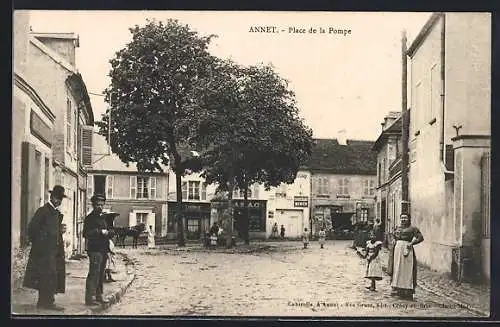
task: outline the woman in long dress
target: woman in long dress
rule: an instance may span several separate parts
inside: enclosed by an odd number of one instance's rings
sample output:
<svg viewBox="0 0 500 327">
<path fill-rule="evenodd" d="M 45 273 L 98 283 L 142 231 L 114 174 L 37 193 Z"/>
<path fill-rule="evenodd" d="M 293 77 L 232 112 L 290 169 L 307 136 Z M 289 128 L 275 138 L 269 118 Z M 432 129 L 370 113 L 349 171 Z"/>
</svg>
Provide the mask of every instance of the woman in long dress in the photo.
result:
<svg viewBox="0 0 500 327">
<path fill-rule="evenodd" d="M 155 234 L 154 234 L 152 226 L 150 224 L 148 232 L 148 248 L 155 248 Z"/>
<path fill-rule="evenodd" d="M 324 228 L 325 227 L 321 227 L 320 231 L 319 232 L 319 242 L 320 246 L 323 250 L 324 247 L 324 245 L 326 238 L 326 232 Z"/>
<path fill-rule="evenodd" d="M 392 271 L 391 286 L 393 289 L 391 295 L 408 299 L 412 299 L 415 291 L 417 278 L 417 262 L 415 252 L 413 246 L 422 242 L 424 239 L 419 229 L 411 225 L 411 219 L 409 215 L 405 214 L 401 214 L 400 219 L 400 225 L 396 230 L 394 234 L 393 248 L 392 269 L 388 269 Z"/>
</svg>

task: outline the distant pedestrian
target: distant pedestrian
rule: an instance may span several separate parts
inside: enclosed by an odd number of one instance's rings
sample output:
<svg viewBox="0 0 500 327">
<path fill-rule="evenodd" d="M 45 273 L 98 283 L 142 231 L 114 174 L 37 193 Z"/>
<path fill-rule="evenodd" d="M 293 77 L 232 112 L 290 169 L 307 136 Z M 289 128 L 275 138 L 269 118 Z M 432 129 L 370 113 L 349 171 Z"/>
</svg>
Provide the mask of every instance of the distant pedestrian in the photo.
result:
<svg viewBox="0 0 500 327">
<path fill-rule="evenodd" d="M 152 225 L 150 225 L 148 231 L 148 236 L 147 241 L 149 250 L 150 249 L 155 248 L 155 236 Z"/>
<path fill-rule="evenodd" d="M 394 234 L 394 238 L 392 250 L 392 256 L 390 257 L 388 269 L 391 275 L 391 286 L 393 289 L 391 296 L 397 295 L 406 299 L 413 299 L 413 295 L 415 291 L 417 276 L 417 262 L 415 253 L 413 246 L 420 243 L 425 239 L 417 227 L 411 225 L 411 216 L 406 214 L 401 214 L 400 219 L 400 225 L 396 230 Z"/>
<path fill-rule="evenodd" d="M 281 225 L 281 229 L 280 234 L 282 241 L 285 237 L 285 229 L 284 225 Z"/>
<path fill-rule="evenodd" d="M 89 270 L 86 281 L 85 300 L 85 304 L 89 306 L 98 306 L 103 300 L 103 283 L 105 279 L 105 270 L 110 248 L 109 240 L 112 239 L 114 233 L 110 231 L 104 215 L 102 211 L 106 200 L 104 195 L 95 195 L 90 199 L 94 210 L 84 219 L 83 236 L 87 241 L 87 251 L 89 258 Z"/>
<path fill-rule="evenodd" d="M 309 243 L 309 235 L 308 230 L 309 229 L 305 228 L 303 233 L 302 234 L 302 240 L 304 247 L 304 249 L 306 249 Z"/>
<path fill-rule="evenodd" d="M 214 222 L 210 229 L 209 233 L 211 234 L 209 235 L 217 235 L 218 233 L 219 227 L 217 222 Z"/>
<path fill-rule="evenodd" d="M 276 222 L 272 227 L 272 230 L 271 239 L 275 239 L 278 238 L 278 226 Z"/>
<path fill-rule="evenodd" d="M 367 262 L 365 278 L 371 280 L 371 285 L 366 288 L 372 291 L 376 291 L 376 281 L 382 280 L 382 267 L 379 255 L 380 250 L 382 245 L 381 241 L 377 240 L 375 235 L 372 231 L 370 234 L 370 240 L 366 242 L 365 255 Z"/>
<path fill-rule="evenodd" d="M 326 232 L 324 228 L 325 227 L 321 227 L 321 228 L 318 235 L 319 237 L 319 243 L 321 247 L 322 250 L 324 248 L 324 244 L 326 239 Z"/>
<path fill-rule="evenodd" d="M 114 248 L 114 243 L 110 238 L 109 243 L 109 250 L 108 255 L 107 266 L 105 270 L 105 278 L 104 282 L 113 282 L 117 281 L 112 277 L 111 271 L 112 273 L 112 267 L 116 267 L 114 260 L 114 253 L 115 255 Z"/>
<path fill-rule="evenodd" d="M 38 300 L 37 307 L 41 309 L 47 309 L 59 311 L 64 311 L 62 307 L 55 305 L 55 299 L 54 295 L 58 293 L 65 293 L 65 260 L 62 230 L 62 224 L 63 216 L 59 210 L 62 200 L 68 197 L 64 194 L 65 188 L 59 185 L 55 185 L 50 195 L 50 200 L 36 211 L 28 226 L 28 238 L 32 245 L 31 248 L 23 282 L 23 286 L 32 289 L 38 290 Z"/>
</svg>

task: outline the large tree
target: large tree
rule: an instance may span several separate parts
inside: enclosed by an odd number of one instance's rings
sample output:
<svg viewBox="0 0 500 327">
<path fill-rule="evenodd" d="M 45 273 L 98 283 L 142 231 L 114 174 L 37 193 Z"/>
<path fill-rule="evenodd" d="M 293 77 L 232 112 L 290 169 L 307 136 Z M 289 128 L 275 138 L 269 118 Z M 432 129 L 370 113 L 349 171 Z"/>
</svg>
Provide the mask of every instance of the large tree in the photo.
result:
<svg viewBox="0 0 500 327">
<path fill-rule="evenodd" d="M 218 87 L 207 90 L 202 99 L 202 106 L 208 110 L 210 119 L 200 124 L 200 132 L 192 134 L 198 137 L 197 145 L 202 148 L 207 146 L 210 150 L 204 152 L 205 168 L 203 174 L 208 183 L 216 182 L 220 189 L 228 192 L 229 198 L 229 224 L 228 243 L 231 247 L 233 207 L 231 202 L 234 187 L 244 191 L 245 217 L 239 227 L 246 244 L 249 244 L 248 187 L 256 182 L 262 184 L 268 189 L 283 183 L 293 183 L 300 166 L 307 161 L 312 149 L 312 132 L 299 117 L 294 93 L 288 88 L 288 83 L 276 73 L 272 66 L 259 66 L 241 67 L 230 62 L 221 64 L 215 75 Z"/>
<path fill-rule="evenodd" d="M 184 231 L 184 219 L 182 209 L 181 179 L 186 170 L 199 171 L 201 167 L 198 162 L 189 156 L 190 136 L 197 121 L 206 119 L 203 108 L 193 106 L 209 78 L 214 59 L 207 50 L 209 44 L 214 35 L 201 36 L 186 25 L 182 25 L 176 20 L 169 20 L 165 23 L 152 20 L 142 27 L 136 26 L 130 29 L 133 39 L 110 60 L 112 68 L 110 72 L 111 84 L 105 91 L 106 97 L 109 107 L 99 124 L 101 134 L 105 136 L 112 149 L 124 163 L 136 163 L 139 171 L 161 171 L 163 166 L 169 165 L 176 175 L 177 211 L 176 216 L 179 246 L 185 246 Z M 111 129 L 109 135 L 108 125 Z"/>
</svg>

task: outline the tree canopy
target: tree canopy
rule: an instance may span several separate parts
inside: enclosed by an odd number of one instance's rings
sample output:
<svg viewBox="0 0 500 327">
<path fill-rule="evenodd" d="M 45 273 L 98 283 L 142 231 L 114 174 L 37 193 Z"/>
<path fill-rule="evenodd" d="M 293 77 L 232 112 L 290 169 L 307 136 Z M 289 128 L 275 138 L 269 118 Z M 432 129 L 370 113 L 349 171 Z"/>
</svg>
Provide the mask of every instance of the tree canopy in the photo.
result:
<svg viewBox="0 0 500 327">
<path fill-rule="evenodd" d="M 192 105 L 199 93 L 201 79 L 205 81 L 211 70 L 211 66 L 215 59 L 207 50 L 209 43 L 214 36 L 200 36 L 186 25 L 182 25 L 176 20 L 169 20 L 165 23 L 152 20 L 143 27 L 136 26 L 130 29 L 133 39 L 110 60 L 112 68 L 110 72 L 111 84 L 105 91 L 105 98 L 110 106 L 98 124 L 100 133 L 108 139 L 108 127 L 109 117 L 111 113 L 111 140 L 107 140 L 112 150 L 124 163 L 135 162 L 139 170 L 148 171 L 161 170 L 161 164 L 174 166 L 180 163 L 180 147 L 188 147 L 189 134 L 195 121 L 204 119 L 203 113 L 199 108 L 195 111 Z"/>
</svg>

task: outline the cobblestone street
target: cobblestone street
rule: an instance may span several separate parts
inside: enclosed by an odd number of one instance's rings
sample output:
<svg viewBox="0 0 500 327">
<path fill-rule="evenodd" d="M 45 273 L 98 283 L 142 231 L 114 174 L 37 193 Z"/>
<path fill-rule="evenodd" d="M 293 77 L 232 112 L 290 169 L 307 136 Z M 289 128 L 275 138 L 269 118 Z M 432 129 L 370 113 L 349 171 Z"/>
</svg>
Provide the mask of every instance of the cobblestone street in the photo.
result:
<svg viewBox="0 0 500 327">
<path fill-rule="evenodd" d="M 301 249 L 302 244 L 298 242 L 267 243 L 272 246 L 266 251 L 244 254 L 237 254 L 202 251 L 180 251 L 174 247 L 151 250 L 145 248 L 120 250 L 136 260 L 137 277 L 121 301 L 109 309 L 105 314 L 110 315 L 179 315 L 202 316 L 371 316 L 438 317 L 477 317 L 475 313 L 437 296 L 417 288 L 414 302 L 391 297 L 388 277 L 377 283 L 377 292 L 370 292 L 364 287 L 369 285 L 369 281 L 363 278 L 364 261 L 349 247 L 353 241 L 329 241 L 322 250 L 315 241 L 305 250 Z"/>
</svg>

